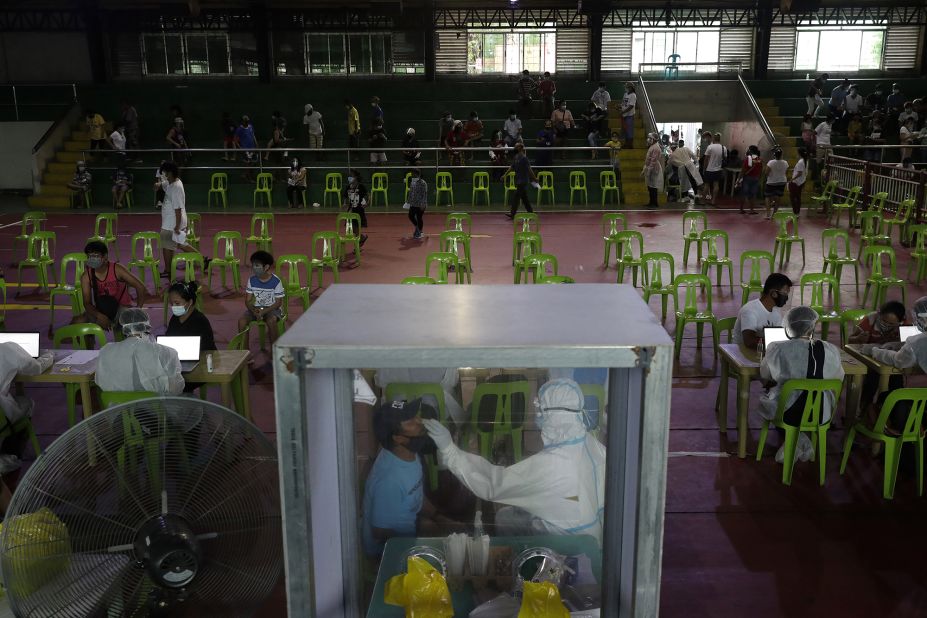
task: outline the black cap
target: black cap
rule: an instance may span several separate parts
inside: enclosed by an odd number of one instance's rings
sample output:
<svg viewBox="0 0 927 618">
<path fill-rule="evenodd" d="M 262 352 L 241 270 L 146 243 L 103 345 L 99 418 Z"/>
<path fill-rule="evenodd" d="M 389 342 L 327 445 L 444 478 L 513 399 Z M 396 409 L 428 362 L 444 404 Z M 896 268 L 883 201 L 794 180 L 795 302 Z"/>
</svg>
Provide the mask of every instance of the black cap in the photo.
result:
<svg viewBox="0 0 927 618">
<path fill-rule="evenodd" d="M 387 402 L 383 404 L 375 410 L 373 418 L 373 430 L 378 442 L 385 448 L 390 448 L 392 444 L 391 437 L 395 434 L 400 423 L 416 416 L 422 405 L 422 399 L 418 398 L 410 401 L 403 400 Z"/>
</svg>

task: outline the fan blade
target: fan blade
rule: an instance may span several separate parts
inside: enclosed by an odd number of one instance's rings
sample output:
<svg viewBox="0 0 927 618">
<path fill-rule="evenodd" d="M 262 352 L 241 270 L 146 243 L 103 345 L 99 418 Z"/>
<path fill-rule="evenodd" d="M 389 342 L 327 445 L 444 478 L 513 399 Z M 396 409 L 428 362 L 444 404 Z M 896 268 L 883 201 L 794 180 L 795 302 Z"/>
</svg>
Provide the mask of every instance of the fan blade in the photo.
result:
<svg viewBox="0 0 927 618">
<path fill-rule="evenodd" d="M 161 494 L 161 514 L 164 515 L 168 514 L 168 498 L 166 490 L 162 489 Z"/>
</svg>

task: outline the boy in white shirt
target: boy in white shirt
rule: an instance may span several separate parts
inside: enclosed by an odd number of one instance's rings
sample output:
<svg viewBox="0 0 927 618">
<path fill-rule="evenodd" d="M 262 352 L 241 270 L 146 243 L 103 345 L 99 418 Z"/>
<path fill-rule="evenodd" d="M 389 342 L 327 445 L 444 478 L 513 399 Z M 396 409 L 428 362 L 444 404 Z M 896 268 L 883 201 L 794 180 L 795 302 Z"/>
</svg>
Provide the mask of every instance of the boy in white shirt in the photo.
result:
<svg viewBox="0 0 927 618">
<path fill-rule="evenodd" d="M 716 205 L 715 201 L 720 184 L 723 178 L 723 165 L 727 155 L 727 150 L 721 145 L 721 133 L 715 133 L 713 137 L 713 143 L 706 148 L 704 155 L 706 159 L 705 170 L 703 177 L 706 193 L 703 198 L 707 204 Z"/>
<path fill-rule="evenodd" d="M 762 339 L 764 327 L 777 327 L 782 325 L 782 316 L 780 309 L 787 304 L 792 283 L 786 275 L 779 273 L 772 273 L 766 280 L 760 297 L 748 302 L 739 310 L 733 333 L 733 341 L 739 345 L 742 353 L 748 358 L 758 360 L 758 346 Z"/>
<path fill-rule="evenodd" d="M 178 249 L 184 252 L 199 253 L 197 249 L 186 243 L 187 227 L 188 223 L 185 207 L 185 192 L 183 183 L 178 177 L 178 166 L 173 162 L 168 161 L 162 166 L 164 178 L 167 182 L 162 181 L 161 187 L 165 195 L 163 205 L 161 209 L 162 219 L 160 234 L 160 241 L 162 248 L 165 270 L 161 277 L 170 278 L 170 266 L 173 253 Z M 204 273 L 208 271 L 210 259 L 206 258 L 204 262 Z"/>
</svg>

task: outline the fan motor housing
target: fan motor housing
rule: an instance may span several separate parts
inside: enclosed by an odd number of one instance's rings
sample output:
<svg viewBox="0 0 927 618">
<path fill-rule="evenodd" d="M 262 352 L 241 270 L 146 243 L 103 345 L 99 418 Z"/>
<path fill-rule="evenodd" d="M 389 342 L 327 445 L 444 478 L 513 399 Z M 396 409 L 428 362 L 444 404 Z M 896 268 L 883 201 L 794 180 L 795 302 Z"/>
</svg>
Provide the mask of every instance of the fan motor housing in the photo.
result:
<svg viewBox="0 0 927 618">
<path fill-rule="evenodd" d="M 164 514 L 149 519 L 139 528 L 134 545 L 137 560 L 144 565 L 155 584 L 165 588 L 176 589 L 188 586 L 192 583 L 198 573 L 202 558 L 200 544 L 189 524 L 183 518 L 170 514 Z"/>
</svg>

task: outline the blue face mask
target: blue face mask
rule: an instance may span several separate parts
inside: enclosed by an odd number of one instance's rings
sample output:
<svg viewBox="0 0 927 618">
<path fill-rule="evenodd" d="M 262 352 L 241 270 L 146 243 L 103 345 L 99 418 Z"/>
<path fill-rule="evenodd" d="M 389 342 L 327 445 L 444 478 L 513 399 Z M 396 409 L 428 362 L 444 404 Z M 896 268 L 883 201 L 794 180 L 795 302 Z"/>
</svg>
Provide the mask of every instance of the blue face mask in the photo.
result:
<svg viewBox="0 0 927 618">
<path fill-rule="evenodd" d="M 180 317 L 186 314 L 187 308 L 183 305 L 172 305 L 171 310 L 174 316 Z"/>
<path fill-rule="evenodd" d="M 348 176 L 347 179 L 348 184 L 353 184 L 355 180 L 356 179 L 352 176 Z"/>
</svg>

